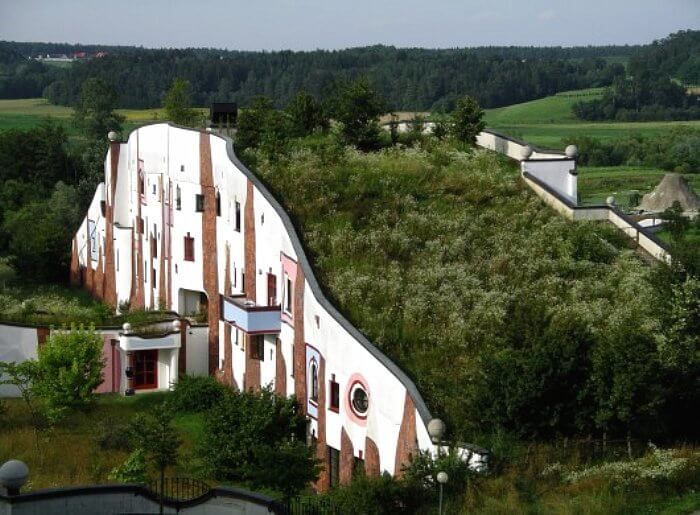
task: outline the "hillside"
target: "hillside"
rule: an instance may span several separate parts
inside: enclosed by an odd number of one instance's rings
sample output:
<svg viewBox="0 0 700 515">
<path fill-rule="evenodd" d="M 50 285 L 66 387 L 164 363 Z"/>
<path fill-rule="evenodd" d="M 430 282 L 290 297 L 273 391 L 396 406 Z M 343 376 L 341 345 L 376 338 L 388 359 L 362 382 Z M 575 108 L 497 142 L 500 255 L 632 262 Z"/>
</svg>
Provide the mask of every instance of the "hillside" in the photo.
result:
<svg viewBox="0 0 700 515">
<path fill-rule="evenodd" d="M 572 123 L 578 122 L 572 111 L 573 105 L 577 102 L 599 98 L 603 95 L 604 88 L 591 88 L 587 89 L 562 92 L 551 96 L 523 103 L 492 109 L 485 110 L 485 121 L 491 126 L 496 126 L 518 124 Z"/>
<path fill-rule="evenodd" d="M 602 98 L 604 88 L 589 88 L 589 89 L 569 91 L 531 101 L 498 108 L 485 110 L 485 119 L 488 127 L 525 140 L 541 147 L 561 150 L 575 138 L 583 136 L 604 140 L 611 140 L 628 138 L 632 135 L 651 137 L 667 134 L 671 129 L 678 127 L 700 128 L 700 120 L 688 121 L 668 121 L 634 122 L 606 121 L 590 122 L 577 119 L 571 109 L 574 104 L 583 100 L 592 100 Z"/>
<path fill-rule="evenodd" d="M 400 48 L 379 45 L 333 51 L 291 52 L 246 52 L 210 49 L 176 49 L 108 48 L 106 56 L 73 63 L 68 70 L 47 66 L 37 61 L 16 62 L 16 54 L 32 56 L 41 51 L 67 51 L 65 46 L 0 42 L 0 98 L 27 98 L 44 96 L 56 104 L 73 105 L 83 82 L 90 77 L 100 77 L 112 85 L 119 95 L 120 108 L 147 108 L 160 106 L 163 94 L 176 77 L 184 78 L 192 84 L 195 105 L 205 105 L 217 101 L 234 101 L 246 106 L 257 94 L 272 97 L 277 107 L 284 107 L 298 91 L 305 90 L 320 98 L 327 98 L 339 81 L 367 76 L 385 98 L 389 109 L 406 110 L 450 109 L 458 97 L 468 94 L 476 96 L 483 106 L 495 107 L 533 99 L 562 91 L 610 84 L 614 78 L 624 72 L 624 66 L 605 58 L 630 55 L 636 47 L 586 47 L 576 48 L 498 47 L 442 49 Z M 2 61 L 2 55 L 8 55 L 7 62 Z"/>
<path fill-rule="evenodd" d="M 321 280 L 344 314 L 411 374 L 435 414 L 445 418 L 454 435 L 474 442 L 480 433 L 501 428 L 529 438 L 560 434 L 625 434 L 655 434 L 662 427 L 674 427 L 672 420 L 681 414 L 675 399 L 689 393 L 674 389 L 690 378 L 669 364 L 655 343 L 661 334 L 678 339 L 679 333 L 671 333 L 659 285 L 652 270 L 625 248 L 626 241 L 607 225 L 565 222 L 548 209 L 523 185 L 514 166 L 483 150 L 468 155 L 443 144 L 427 143 L 427 149 L 388 150 L 370 155 L 342 148 L 325 139 L 314 139 L 272 163 L 250 152 L 245 155 L 281 199 L 300 227 Z M 679 374 L 670 382 L 669 373 Z"/>
</svg>

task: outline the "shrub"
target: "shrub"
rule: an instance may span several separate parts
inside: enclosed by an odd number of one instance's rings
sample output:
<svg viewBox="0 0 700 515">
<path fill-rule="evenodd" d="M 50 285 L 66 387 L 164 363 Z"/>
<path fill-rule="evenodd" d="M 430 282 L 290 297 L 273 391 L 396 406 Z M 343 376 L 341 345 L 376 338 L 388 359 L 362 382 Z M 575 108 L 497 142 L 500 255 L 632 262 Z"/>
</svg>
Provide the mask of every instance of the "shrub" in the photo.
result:
<svg viewBox="0 0 700 515">
<path fill-rule="evenodd" d="M 596 479 L 603 479 L 607 481 L 615 488 L 630 490 L 637 490 L 646 489 L 652 491 L 663 489 L 670 489 L 680 491 L 691 488 L 695 489 L 700 487 L 700 453 L 696 452 L 686 453 L 672 449 L 660 449 L 650 443 L 650 452 L 641 458 L 635 460 L 612 462 L 576 470 L 563 474 L 563 480 L 573 484 Z"/>
<path fill-rule="evenodd" d="M 132 452 L 122 464 L 114 468 L 108 475 L 108 480 L 124 483 L 145 483 L 147 478 L 146 473 L 146 458 L 143 449 L 137 449 Z"/>
<path fill-rule="evenodd" d="M 377 477 L 367 477 L 363 475 L 357 475 L 351 484 L 332 490 L 328 495 L 337 509 L 339 513 L 354 513 L 360 515 L 393 515 L 399 513 L 426 513 L 427 509 L 434 508 L 434 503 L 425 496 L 426 491 L 412 481 L 394 478 L 387 474 Z"/>
<path fill-rule="evenodd" d="M 283 493 L 288 497 L 298 492 L 317 477 L 318 471 L 313 448 L 304 445 L 306 424 L 304 416 L 294 398 L 279 397 L 267 388 L 259 392 L 235 392 L 225 396 L 212 408 L 206 412 L 204 437 L 199 452 L 204 462 L 208 464 L 211 473 L 216 479 L 247 484 L 255 488 L 271 488 Z"/>
<path fill-rule="evenodd" d="M 95 441 L 101 450 L 131 450 L 131 446 L 129 430 L 129 425 L 113 419 L 102 420 L 98 423 L 95 437 Z"/>
<path fill-rule="evenodd" d="M 220 383 L 212 376 L 196 376 L 186 375 L 179 378 L 176 384 L 170 400 L 172 406 L 175 411 L 182 412 L 200 412 L 207 411 L 220 401 L 230 389 L 224 385 Z"/>
<path fill-rule="evenodd" d="M 104 358 L 102 354 L 103 340 L 92 328 L 86 329 L 73 327 L 68 331 L 54 332 L 43 346 L 39 350 L 39 356 L 36 367 L 36 378 L 32 389 L 54 409 L 88 408 L 94 401 L 94 391 L 103 381 Z"/>
</svg>

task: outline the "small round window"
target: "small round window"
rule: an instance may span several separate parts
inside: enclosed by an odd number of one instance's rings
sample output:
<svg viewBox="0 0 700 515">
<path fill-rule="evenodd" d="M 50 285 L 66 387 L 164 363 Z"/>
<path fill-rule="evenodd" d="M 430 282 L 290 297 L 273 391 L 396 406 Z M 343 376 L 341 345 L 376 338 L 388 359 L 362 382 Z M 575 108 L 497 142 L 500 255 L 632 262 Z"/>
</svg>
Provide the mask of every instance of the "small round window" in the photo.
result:
<svg viewBox="0 0 700 515">
<path fill-rule="evenodd" d="M 359 383 L 355 383 L 352 387 L 350 393 L 351 406 L 355 412 L 358 416 L 365 416 L 367 412 L 368 408 L 368 396 L 366 391 L 363 386 Z"/>
</svg>

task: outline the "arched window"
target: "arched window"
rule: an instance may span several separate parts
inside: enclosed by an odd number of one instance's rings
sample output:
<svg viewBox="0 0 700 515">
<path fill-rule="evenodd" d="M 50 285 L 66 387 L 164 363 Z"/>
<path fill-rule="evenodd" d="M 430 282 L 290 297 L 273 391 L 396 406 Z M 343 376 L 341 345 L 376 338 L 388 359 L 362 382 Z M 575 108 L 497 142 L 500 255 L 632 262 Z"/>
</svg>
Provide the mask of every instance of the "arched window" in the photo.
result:
<svg viewBox="0 0 700 515">
<path fill-rule="evenodd" d="M 177 210 L 181 210 L 181 190 L 179 186 L 180 185 L 176 186 L 176 208 Z"/>
<path fill-rule="evenodd" d="M 217 216 L 221 216 L 221 197 L 219 192 L 217 189 L 216 196 L 216 212 Z"/>
<path fill-rule="evenodd" d="M 312 360 L 309 367 L 309 391 L 310 389 L 309 395 L 310 399 L 316 402 L 318 401 L 318 366 L 315 360 Z"/>
</svg>

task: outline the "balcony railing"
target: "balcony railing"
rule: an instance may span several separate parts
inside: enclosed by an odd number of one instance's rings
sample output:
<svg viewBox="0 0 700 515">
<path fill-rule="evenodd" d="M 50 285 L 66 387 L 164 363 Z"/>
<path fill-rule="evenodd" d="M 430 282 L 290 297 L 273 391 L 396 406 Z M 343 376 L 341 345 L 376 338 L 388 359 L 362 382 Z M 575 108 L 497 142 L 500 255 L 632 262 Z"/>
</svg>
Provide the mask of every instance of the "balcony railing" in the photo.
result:
<svg viewBox="0 0 700 515">
<path fill-rule="evenodd" d="M 250 334 L 260 334 L 279 333 L 281 326 L 280 305 L 268 306 L 262 306 L 258 305 L 253 301 L 246 299 L 244 295 L 237 295 L 235 296 L 222 296 L 222 307 L 221 311 L 223 320 Z"/>
</svg>

